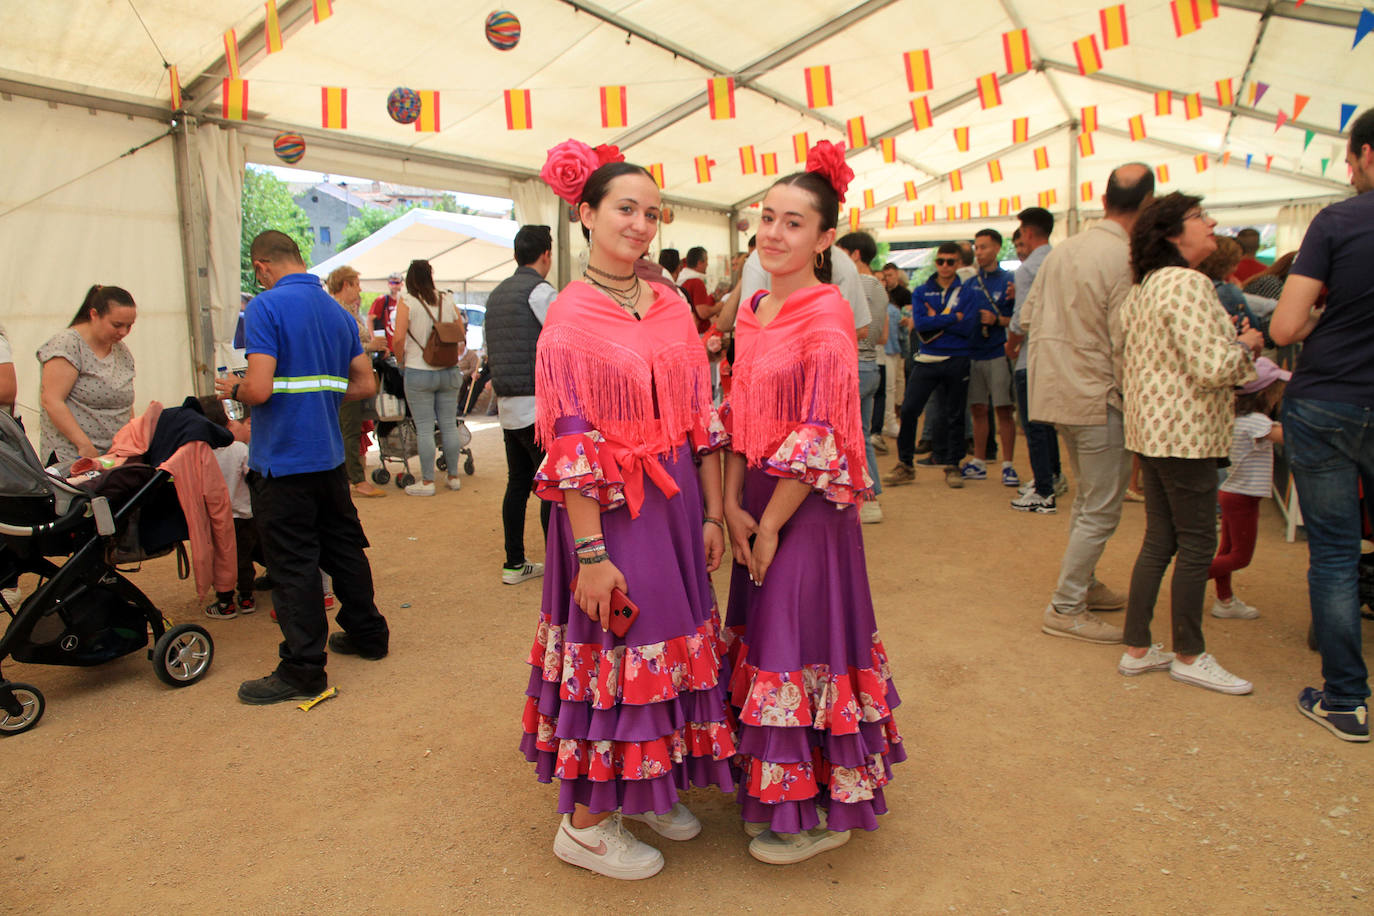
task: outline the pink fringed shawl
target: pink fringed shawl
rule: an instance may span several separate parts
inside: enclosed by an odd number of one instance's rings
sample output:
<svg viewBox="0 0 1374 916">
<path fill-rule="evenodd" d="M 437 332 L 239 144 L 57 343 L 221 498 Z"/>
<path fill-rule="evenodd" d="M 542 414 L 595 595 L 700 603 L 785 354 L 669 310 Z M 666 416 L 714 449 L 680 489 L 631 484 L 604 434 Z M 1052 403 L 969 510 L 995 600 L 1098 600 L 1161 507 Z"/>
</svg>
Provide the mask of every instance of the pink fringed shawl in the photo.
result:
<svg viewBox="0 0 1374 916">
<path fill-rule="evenodd" d="M 584 282 L 570 283 L 553 302 L 538 342 L 536 365 L 537 437 L 546 447 L 555 437 L 555 423 L 565 417 L 581 417 L 606 438 L 653 455 L 667 455 L 707 415 L 711 407 L 710 366 L 685 302 L 665 287 L 651 283 L 656 300 L 638 321 Z"/>
<path fill-rule="evenodd" d="M 830 428 L 850 468 L 862 468 L 866 465 L 858 396 L 857 343 L 852 311 L 834 286 L 822 284 L 805 288 L 791 295 L 766 328 L 747 304 L 741 308 L 736 329 L 736 355 L 732 393 L 733 446 L 747 457 L 750 466 L 758 466 L 774 455 L 786 438 L 804 423 L 820 423 Z"/>
</svg>

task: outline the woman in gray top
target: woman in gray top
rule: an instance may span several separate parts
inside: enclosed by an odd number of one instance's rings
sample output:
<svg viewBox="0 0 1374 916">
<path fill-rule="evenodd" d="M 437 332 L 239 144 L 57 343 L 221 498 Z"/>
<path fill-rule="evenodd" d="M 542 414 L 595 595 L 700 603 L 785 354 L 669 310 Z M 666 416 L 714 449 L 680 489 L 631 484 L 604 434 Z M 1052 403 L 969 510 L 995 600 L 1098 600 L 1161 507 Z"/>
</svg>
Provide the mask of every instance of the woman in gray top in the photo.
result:
<svg viewBox="0 0 1374 916">
<path fill-rule="evenodd" d="M 67 329 L 50 338 L 36 353 L 42 367 L 41 392 L 40 453 L 51 464 L 104 454 L 111 446 L 115 433 L 133 417 L 135 364 L 132 354 L 122 341 L 132 328 L 138 311 L 129 292 L 116 286 L 92 286 Z"/>
</svg>

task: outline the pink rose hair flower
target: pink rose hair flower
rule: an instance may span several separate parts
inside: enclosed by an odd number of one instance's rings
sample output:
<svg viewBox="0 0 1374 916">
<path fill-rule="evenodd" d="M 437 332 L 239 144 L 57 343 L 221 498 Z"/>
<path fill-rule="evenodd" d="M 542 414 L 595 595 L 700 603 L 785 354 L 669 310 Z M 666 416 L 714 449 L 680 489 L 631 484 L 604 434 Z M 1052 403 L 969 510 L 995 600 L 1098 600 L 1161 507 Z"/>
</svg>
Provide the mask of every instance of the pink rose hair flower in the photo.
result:
<svg viewBox="0 0 1374 916">
<path fill-rule="evenodd" d="M 808 151 L 805 167 L 806 172 L 817 172 L 828 181 L 837 193 L 840 203 L 844 203 L 846 190 L 854 177 L 854 173 L 845 160 L 845 147 L 843 143 L 835 144 L 827 140 L 821 140 Z"/>
<path fill-rule="evenodd" d="M 581 141 L 570 139 L 548 150 L 546 161 L 539 175 L 556 195 L 575 207 L 580 201 L 583 189 L 590 175 L 606 161 L 617 161 L 613 159 L 603 160 L 600 153 Z M 600 147 L 612 151 L 611 155 L 620 155 L 614 147 Z"/>
</svg>

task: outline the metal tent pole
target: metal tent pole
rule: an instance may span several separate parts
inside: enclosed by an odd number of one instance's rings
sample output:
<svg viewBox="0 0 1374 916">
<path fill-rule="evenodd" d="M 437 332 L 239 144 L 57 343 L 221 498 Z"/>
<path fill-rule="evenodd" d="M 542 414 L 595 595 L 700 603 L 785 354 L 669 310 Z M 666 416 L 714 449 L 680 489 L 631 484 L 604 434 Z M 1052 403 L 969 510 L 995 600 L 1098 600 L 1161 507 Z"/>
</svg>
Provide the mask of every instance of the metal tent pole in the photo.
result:
<svg viewBox="0 0 1374 916">
<path fill-rule="evenodd" d="M 213 394 L 214 350 L 215 344 L 209 273 L 208 208 L 202 175 L 198 166 L 196 151 L 196 123 L 194 119 L 183 118 L 175 123 L 173 129 L 174 152 L 173 156 L 177 193 L 188 328 L 192 359 L 191 372 L 196 395 Z"/>
</svg>

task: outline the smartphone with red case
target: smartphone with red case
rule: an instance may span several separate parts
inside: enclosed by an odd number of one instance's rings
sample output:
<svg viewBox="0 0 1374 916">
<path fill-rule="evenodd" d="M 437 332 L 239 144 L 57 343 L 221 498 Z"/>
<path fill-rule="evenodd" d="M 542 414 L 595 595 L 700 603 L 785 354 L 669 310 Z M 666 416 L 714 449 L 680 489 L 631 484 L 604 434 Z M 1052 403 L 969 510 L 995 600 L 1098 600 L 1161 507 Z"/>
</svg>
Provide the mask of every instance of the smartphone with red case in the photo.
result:
<svg viewBox="0 0 1374 916">
<path fill-rule="evenodd" d="M 611 611 L 609 631 L 618 637 L 623 638 L 639 615 L 639 608 L 619 588 L 612 588 L 610 601 Z M 570 590 L 575 592 L 578 580 L 576 575 L 570 584 Z"/>
</svg>

